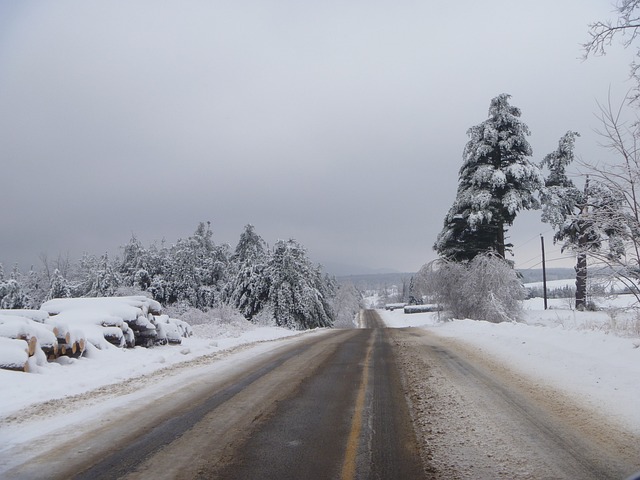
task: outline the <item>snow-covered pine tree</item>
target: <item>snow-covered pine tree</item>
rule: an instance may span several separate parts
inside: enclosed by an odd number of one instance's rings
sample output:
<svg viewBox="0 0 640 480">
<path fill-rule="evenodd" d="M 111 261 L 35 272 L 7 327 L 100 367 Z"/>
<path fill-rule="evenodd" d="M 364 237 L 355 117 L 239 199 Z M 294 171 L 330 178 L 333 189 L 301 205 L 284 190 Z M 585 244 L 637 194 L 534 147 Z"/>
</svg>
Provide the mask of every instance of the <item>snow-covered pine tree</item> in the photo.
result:
<svg viewBox="0 0 640 480">
<path fill-rule="evenodd" d="M 29 297 L 27 296 L 21 283 L 21 276 L 17 265 L 15 265 L 8 279 L 4 279 L 4 274 L 0 263 L 0 309 L 14 309 L 29 308 L 31 303 Z"/>
<path fill-rule="evenodd" d="M 212 238 L 212 233 L 209 223 L 200 222 L 193 235 L 184 239 L 180 239 L 171 248 L 149 249 L 147 261 L 149 268 L 147 272 L 150 278 L 145 281 L 150 282 L 149 289 L 155 300 L 168 304 L 180 303 L 201 309 L 212 307 L 217 302 L 221 290 L 226 283 L 227 268 L 230 254 L 228 245 L 215 245 Z"/>
<path fill-rule="evenodd" d="M 62 275 L 60 271 L 56 268 L 52 275 L 50 287 L 49 292 L 47 296 L 47 300 L 58 298 L 67 298 L 71 297 L 70 289 L 66 279 Z"/>
<path fill-rule="evenodd" d="M 456 198 L 444 221 L 444 226 L 433 247 L 444 258 L 457 261 L 472 260 L 478 253 L 493 251 L 503 258 L 509 245 L 505 245 L 505 229 L 512 224 L 519 210 L 540 207 L 535 194 L 542 186 L 542 177 L 538 167 L 528 159 L 532 154 L 532 150 L 526 138 L 530 133 L 528 127 L 520 120 L 521 110 L 509 104 L 510 95 L 502 94 L 490 101 L 489 118 L 480 124 L 469 129 L 467 133 L 470 139 L 464 149 L 462 166 L 459 173 L 459 183 Z"/>
<path fill-rule="evenodd" d="M 244 230 L 241 234 L 237 245 L 231 259 L 233 263 L 239 264 L 263 260 L 266 256 L 267 252 L 267 246 L 263 239 L 256 233 L 253 225 L 247 224 Z"/>
<path fill-rule="evenodd" d="M 266 273 L 270 286 L 269 295 L 269 304 L 273 309 L 275 321 L 277 325 L 295 329 L 305 329 L 331 326 L 333 322 L 333 313 L 330 306 L 328 297 L 331 293 L 331 287 L 322 276 L 320 270 L 314 267 L 306 255 L 305 249 L 293 239 L 286 241 L 279 240 L 274 247 L 274 251 L 267 266 Z"/>
<path fill-rule="evenodd" d="M 16 279 L 10 279 L 0 283 L 0 309 L 15 309 L 30 308 L 30 301 L 26 294 L 22 290 L 21 284 Z"/>
<path fill-rule="evenodd" d="M 149 277 L 148 281 L 149 283 L 148 290 L 152 295 L 155 300 L 165 305 L 170 303 L 170 295 L 168 283 L 165 279 L 165 275 L 170 271 L 171 259 L 171 255 L 168 247 L 166 247 L 163 240 L 159 246 L 153 242 L 146 251 L 146 272 Z"/>
<path fill-rule="evenodd" d="M 123 285 L 130 286 L 136 286 L 142 290 L 146 290 L 150 284 L 150 276 L 148 271 L 147 258 L 147 253 L 141 242 L 133 234 L 128 244 L 123 247 L 123 255 L 118 269 Z"/>
<path fill-rule="evenodd" d="M 269 284 L 266 274 L 266 268 L 268 261 L 268 250 L 265 242 L 255 231 L 253 226 L 249 224 L 241 234 L 239 241 L 231 258 L 229 280 L 224 292 L 224 301 L 234 305 L 249 321 L 264 308 L 269 296 Z"/>
<path fill-rule="evenodd" d="M 107 297 L 114 296 L 121 282 L 115 267 L 109 260 L 108 254 L 106 253 L 96 260 L 94 256 L 92 261 L 85 263 L 87 269 L 84 286 L 87 290 L 84 296 L 93 297 Z"/>
<path fill-rule="evenodd" d="M 43 276 L 44 276 L 43 272 L 37 272 L 32 265 L 25 279 L 25 292 L 30 300 L 30 308 L 38 308 L 45 300 L 48 293 L 48 288 L 49 284 L 44 280 Z"/>
<path fill-rule="evenodd" d="M 622 226 L 616 225 L 614 218 L 620 218 L 621 200 L 613 191 L 603 184 L 586 178 L 584 188 L 578 188 L 567 175 L 566 169 L 574 160 L 575 139 L 580 135 L 576 132 L 568 131 L 559 141 L 558 148 L 543 159 L 540 167 L 547 167 L 549 171 L 541 194 L 542 210 L 542 221 L 550 224 L 555 229 L 554 242 L 563 242 L 562 250 L 569 249 L 577 255 L 576 272 L 576 309 L 581 310 L 586 307 L 587 273 L 587 254 L 600 251 L 604 240 L 608 240 L 610 248 L 609 255 L 618 256 L 623 252 L 618 250 L 617 238 L 621 232 Z"/>
<path fill-rule="evenodd" d="M 100 257 L 94 276 L 94 280 L 93 287 L 89 293 L 89 297 L 110 297 L 114 296 L 120 285 L 120 277 L 113 264 L 109 260 L 109 255 L 106 253 Z"/>
</svg>

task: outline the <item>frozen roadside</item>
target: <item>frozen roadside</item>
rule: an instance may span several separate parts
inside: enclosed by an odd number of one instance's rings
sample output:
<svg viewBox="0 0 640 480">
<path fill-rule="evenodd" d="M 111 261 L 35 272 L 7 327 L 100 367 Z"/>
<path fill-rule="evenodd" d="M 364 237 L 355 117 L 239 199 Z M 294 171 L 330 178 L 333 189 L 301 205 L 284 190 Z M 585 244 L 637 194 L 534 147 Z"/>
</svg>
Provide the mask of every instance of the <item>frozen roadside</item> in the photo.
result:
<svg viewBox="0 0 640 480">
<path fill-rule="evenodd" d="M 563 393 L 588 409 L 595 411 L 620 427 L 636 435 L 640 434 L 640 412 L 637 407 L 637 400 L 640 396 L 640 342 L 638 338 L 620 337 L 604 331 L 580 327 L 589 324 L 591 312 L 564 312 L 574 318 L 580 317 L 573 326 L 562 323 L 555 324 L 540 322 L 538 311 L 525 311 L 526 323 L 494 323 L 470 320 L 438 321 L 438 313 L 429 313 L 405 315 L 400 309 L 393 311 L 380 311 L 382 318 L 389 327 L 420 327 L 444 340 L 454 342 L 474 351 L 488 360 L 543 388 L 550 388 Z"/>
</svg>

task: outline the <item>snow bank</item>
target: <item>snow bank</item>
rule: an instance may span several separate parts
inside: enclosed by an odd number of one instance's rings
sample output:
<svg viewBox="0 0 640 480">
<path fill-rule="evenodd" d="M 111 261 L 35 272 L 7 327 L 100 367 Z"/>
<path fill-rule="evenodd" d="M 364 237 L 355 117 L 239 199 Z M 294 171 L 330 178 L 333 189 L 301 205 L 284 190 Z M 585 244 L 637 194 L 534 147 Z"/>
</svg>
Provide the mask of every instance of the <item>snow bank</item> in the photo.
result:
<svg viewBox="0 0 640 480">
<path fill-rule="evenodd" d="M 438 321 L 438 313 L 423 313 L 406 315 L 399 311 L 392 312 L 380 310 L 380 314 L 387 325 L 391 327 L 415 326 L 424 328 L 439 336 L 463 342 L 492 357 L 515 371 L 531 378 L 536 382 L 564 392 L 593 409 L 601 412 L 627 428 L 640 433 L 640 411 L 637 407 L 637 400 L 640 396 L 640 339 L 620 337 L 598 329 L 590 329 L 583 326 L 600 321 L 605 312 L 539 311 L 525 311 L 526 323 L 494 323 L 470 320 Z M 539 318 L 548 313 L 552 315 L 567 315 L 576 319 L 574 324 L 540 324 Z"/>
</svg>

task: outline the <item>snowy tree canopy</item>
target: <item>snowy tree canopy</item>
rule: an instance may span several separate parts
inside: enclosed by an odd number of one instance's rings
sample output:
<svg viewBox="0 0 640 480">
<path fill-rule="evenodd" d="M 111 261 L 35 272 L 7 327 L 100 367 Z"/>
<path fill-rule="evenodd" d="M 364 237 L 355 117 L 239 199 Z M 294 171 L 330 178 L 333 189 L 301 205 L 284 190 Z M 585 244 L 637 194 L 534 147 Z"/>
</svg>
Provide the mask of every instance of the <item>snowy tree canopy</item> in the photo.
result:
<svg viewBox="0 0 640 480">
<path fill-rule="evenodd" d="M 229 280 L 223 293 L 224 300 L 239 309 L 246 319 L 250 320 L 263 309 L 269 297 L 269 283 L 265 273 L 268 259 L 266 243 L 256 232 L 252 225 L 246 225 L 245 229 L 241 235 L 239 241 L 231 258 Z"/>
<path fill-rule="evenodd" d="M 611 247 L 615 250 L 615 240 L 616 232 L 621 229 L 615 223 L 622 205 L 622 200 L 616 193 L 601 182 L 587 177 L 583 188 L 578 188 L 566 173 L 566 169 L 575 159 L 574 153 L 575 141 L 579 134 L 570 130 L 559 141 L 558 148 L 543 159 L 541 166 L 549 170 L 545 183 L 545 188 L 541 191 L 542 221 L 551 224 L 555 230 L 554 241 L 563 242 L 563 249 L 569 249 L 578 253 L 599 250 L 605 238 L 609 239 Z"/>
<path fill-rule="evenodd" d="M 462 166 L 459 173 L 459 184 L 456 198 L 444 221 L 444 228 L 438 236 L 434 248 L 442 257 L 458 261 L 469 260 L 482 252 L 494 251 L 504 258 L 506 247 L 504 237 L 506 226 L 511 225 L 520 210 L 540 207 L 535 195 L 543 185 L 542 176 L 538 167 L 528 159 L 532 154 L 532 150 L 526 138 L 530 133 L 528 127 L 520 120 L 521 110 L 509 104 L 510 95 L 502 94 L 490 101 L 489 118 L 480 124 L 470 128 L 467 133 L 470 138 L 464 149 Z"/>
<path fill-rule="evenodd" d="M 297 329 L 327 327 L 333 325 L 333 314 L 329 301 L 332 294 L 333 285 L 323 277 L 319 268 L 313 266 L 311 262 L 307 257 L 304 248 L 294 240 L 284 241 L 280 240 L 276 244 L 272 255 L 267 266 L 266 274 L 269 284 L 269 301 L 274 313 L 274 319 L 277 325 Z"/>
<path fill-rule="evenodd" d="M 555 230 L 554 242 L 563 242 L 562 250 L 569 249 L 577 254 L 576 271 L 576 309 L 580 310 L 586 307 L 587 272 L 587 253 L 594 253 L 600 251 L 604 240 L 608 240 L 611 255 L 618 258 L 622 253 L 620 240 L 622 227 L 619 222 L 622 198 L 601 182 L 590 180 L 588 176 L 582 189 L 576 187 L 571 179 L 567 176 L 566 169 L 574 160 L 574 149 L 577 132 L 568 131 L 560 140 L 557 149 L 545 157 L 541 163 L 541 167 L 547 167 L 549 171 L 541 196 L 542 208 L 542 221 L 551 224 Z"/>
<path fill-rule="evenodd" d="M 267 249 L 266 244 L 262 238 L 256 233 L 253 225 L 248 224 L 240 236 L 239 241 L 235 249 L 232 259 L 236 263 L 240 264 L 264 259 Z"/>
<path fill-rule="evenodd" d="M 67 298 L 71 297 L 71 293 L 66 279 L 62 275 L 56 267 L 52 276 L 49 292 L 47 298 L 48 300 L 52 299 L 61 298 Z"/>
</svg>

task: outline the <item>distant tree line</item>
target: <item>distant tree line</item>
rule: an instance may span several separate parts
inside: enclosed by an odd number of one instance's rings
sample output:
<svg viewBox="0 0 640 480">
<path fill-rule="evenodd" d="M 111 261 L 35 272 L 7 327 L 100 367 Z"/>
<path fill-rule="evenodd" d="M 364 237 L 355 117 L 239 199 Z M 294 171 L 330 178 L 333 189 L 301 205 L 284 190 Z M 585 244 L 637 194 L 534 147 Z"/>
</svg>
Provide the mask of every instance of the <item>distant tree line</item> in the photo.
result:
<svg viewBox="0 0 640 480">
<path fill-rule="evenodd" d="M 122 256 L 111 260 L 107 254 L 97 256 L 85 254 L 76 265 L 61 256 L 52 262 L 45 256 L 41 256 L 42 268 L 38 272 L 33 268 L 25 275 L 16 268 L 6 275 L 0 264 L 0 308 L 39 308 L 43 301 L 54 298 L 75 297 L 100 297 L 143 292 L 166 306 L 189 307 L 205 310 L 223 305 L 229 305 L 238 309 L 249 321 L 260 315 L 271 319 L 274 324 L 295 329 L 302 329 L 332 326 L 337 317 L 344 324 L 346 318 L 353 317 L 359 308 L 360 292 L 348 286 L 341 286 L 310 261 L 303 246 L 294 240 L 280 240 L 270 249 L 250 224 L 246 226 L 234 251 L 228 244 L 215 244 L 209 223 L 200 222 L 192 235 L 171 245 L 153 243 L 146 248 L 134 235 L 123 248 Z"/>
</svg>

